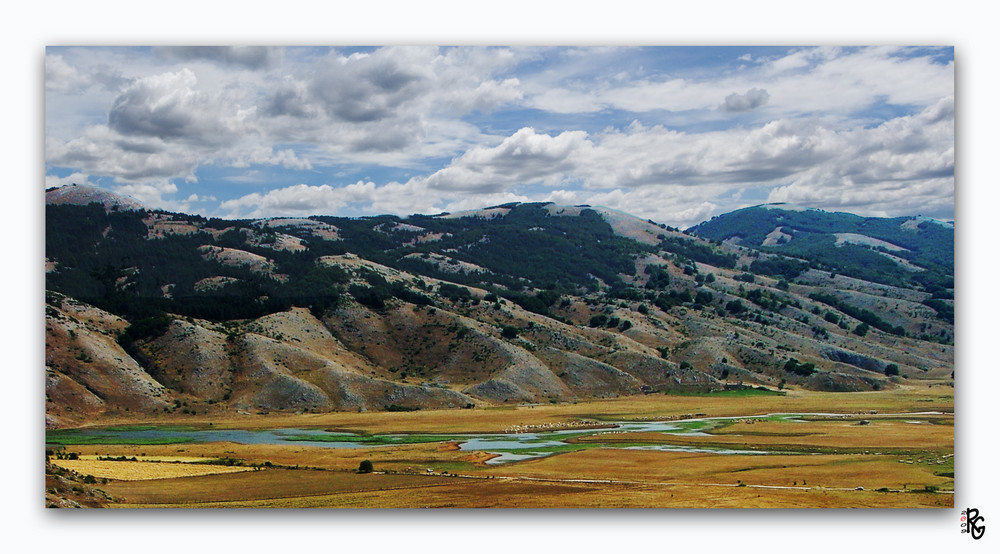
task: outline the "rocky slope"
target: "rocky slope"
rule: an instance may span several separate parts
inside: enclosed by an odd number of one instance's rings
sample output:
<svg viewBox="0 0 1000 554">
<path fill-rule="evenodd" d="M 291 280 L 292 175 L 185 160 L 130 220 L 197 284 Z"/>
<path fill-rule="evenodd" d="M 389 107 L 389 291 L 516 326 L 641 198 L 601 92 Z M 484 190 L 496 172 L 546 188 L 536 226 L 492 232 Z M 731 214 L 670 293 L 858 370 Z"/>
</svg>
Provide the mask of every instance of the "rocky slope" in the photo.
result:
<svg viewBox="0 0 1000 554">
<path fill-rule="evenodd" d="M 874 390 L 922 380 L 950 379 L 953 371 L 953 301 L 946 285 L 947 265 L 934 257 L 934 280 L 875 282 L 824 266 L 828 258 L 778 252 L 778 237 L 807 238 L 790 225 L 757 231 L 761 244 L 752 247 L 719 238 L 704 239 L 610 210 L 548 205 L 505 205 L 477 212 L 401 218 L 321 218 L 226 222 L 181 214 L 115 209 L 103 194 L 93 204 L 77 194 L 72 205 L 51 203 L 47 222 L 46 376 L 47 424 L 52 427 L 77 425 L 107 415 L 394 410 L 454 408 L 722 389 L 728 386 L 800 387 L 849 391 Z M 849 235 L 845 242 L 882 256 L 884 244 Z M 902 254 L 927 266 L 930 246 L 922 254 Z M 725 218 L 729 230 L 739 222 Z"/>
</svg>

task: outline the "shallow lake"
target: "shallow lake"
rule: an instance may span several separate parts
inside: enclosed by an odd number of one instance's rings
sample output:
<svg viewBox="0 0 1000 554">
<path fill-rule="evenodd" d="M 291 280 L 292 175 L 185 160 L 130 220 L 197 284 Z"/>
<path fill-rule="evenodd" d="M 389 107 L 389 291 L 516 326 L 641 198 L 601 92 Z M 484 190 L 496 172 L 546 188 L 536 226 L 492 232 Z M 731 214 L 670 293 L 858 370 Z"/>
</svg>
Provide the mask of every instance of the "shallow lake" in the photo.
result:
<svg viewBox="0 0 1000 554">
<path fill-rule="evenodd" d="M 163 426 L 112 427 L 47 432 L 47 442 L 54 444 L 151 444 L 229 442 L 244 444 L 296 445 L 335 448 L 365 448 L 390 445 L 456 441 L 462 451 L 480 451 L 498 455 L 487 462 L 493 464 L 543 457 L 562 452 L 599 447 L 670 451 L 701 452 L 723 454 L 766 454 L 770 452 L 694 446 L 682 446 L 654 444 L 603 442 L 599 439 L 603 435 L 619 440 L 624 433 L 653 432 L 686 436 L 709 436 L 706 431 L 738 420 L 761 419 L 807 423 L 802 416 L 820 416 L 843 417 L 840 414 L 804 413 L 783 413 L 758 416 L 698 418 L 668 421 L 611 421 L 612 428 L 582 430 L 578 429 L 523 433 L 464 434 L 403 434 L 363 435 L 314 429 L 287 428 L 264 430 L 220 430 Z M 573 443 L 566 440 L 582 436 L 596 437 L 585 443 Z"/>
</svg>

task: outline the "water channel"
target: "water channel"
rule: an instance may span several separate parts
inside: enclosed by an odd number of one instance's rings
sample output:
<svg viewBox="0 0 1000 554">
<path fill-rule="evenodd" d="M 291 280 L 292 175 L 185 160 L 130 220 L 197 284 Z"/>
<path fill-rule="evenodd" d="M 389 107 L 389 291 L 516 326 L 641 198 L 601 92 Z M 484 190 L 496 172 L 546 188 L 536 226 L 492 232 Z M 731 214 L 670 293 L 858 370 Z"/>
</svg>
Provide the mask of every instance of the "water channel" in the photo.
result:
<svg viewBox="0 0 1000 554">
<path fill-rule="evenodd" d="M 243 444 L 294 445 L 336 448 L 366 448 L 382 446 L 439 442 L 456 442 L 462 451 L 479 451 L 495 454 L 487 463 L 496 464 L 549 456 L 557 453 L 594 447 L 713 453 L 720 454 L 769 454 L 773 452 L 708 447 L 650 444 L 646 441 L 622 442 L 622 435 L 628 433 L 655 432 L 673 435 L 710 436 L 706 431 L 740 420 L 761 419 L 809 424 L 803 417 L 846 417 L 842 414 L 810 413 L 783 413 L 756 416 L 699 418 L 667 421 L 615 421 L 603 422 L 609 427 L 598 429 L 572 429 L 517 433 L 435 434 L 404 434 L 363 435 L 317 429 L 288 428 L 261 430 L 223 430 L 161 426 L 112 427 L 47 432 L 47 442 L 58 444 L 157 444 L 230 442 Z M 570 438 L 589 436 L 587 443 L 567 442 Z M 911 416 L 933 414 L 928 412 L 919 414 L 897 414 Z M 608 442 L 600 440 L 602 434 L 610 437 Z"/>
</svg>

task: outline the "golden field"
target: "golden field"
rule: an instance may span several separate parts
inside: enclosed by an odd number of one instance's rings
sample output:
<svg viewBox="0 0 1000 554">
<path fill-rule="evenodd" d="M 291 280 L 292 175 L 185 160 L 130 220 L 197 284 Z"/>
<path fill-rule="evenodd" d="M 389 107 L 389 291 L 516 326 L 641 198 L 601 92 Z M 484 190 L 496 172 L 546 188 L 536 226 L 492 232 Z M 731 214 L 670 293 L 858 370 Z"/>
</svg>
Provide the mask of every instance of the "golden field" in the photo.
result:
<svg viewBox="0 0 1000 554">
<path fill-rule="evenodd" d="M 869 393 L 827 393 L 792 391 L 786 396 L 735 397 L 650 395 L 601 401 L 491 409 L 438 410 L 398 413 L 344 413 L 197 418 L 101 422 L 105 423 L 179 423 L 226 428 L 310 427 L 371 433 L 414 432 L 494 432 L 510 429 L 580 428 L 600 420 L 649 420 L 696 416 L 739 417 L 772 413 L 821 413 L 835 416 L 809 416 L 805 422 L 737 419 L 707 430 L 705 435 L 672 435 L 648 432 L 582 436 L 571 440 L 571 447 L 541 458 L 501 464 L 487 464 L 491 454 L 459 450 L 456 442 L 374 446 L 354 449 L 288 445 L 248 445 L 228 443 L 149 445 L 69 445 L 66 450 L 80 453 L 81 460 L 52 460 L 63 467 L 109 480 L 98 487 L 113 498 L 108 507 L 345 507 L 368 508 L 439 507 L 640 507 L 733 508 L 866 507 L 879 508 L 954 507 L 954 399 L 951 386 L 924 386 Z M 651 450 L 665 446 L 712 446 L 770 453 L 764 454 L 730 454 Z M 98 466 L 95 457 L 138 457 L 136 462 L 101 461 L 111 466 L 122 465 L 119 473 Z M 237 460 L 237 466 L 195 464 L 210 459 Z M 376 473 L 357 474 L 361 460 L 371 460 Z M 126 476 L 128 466 L 150 472 L 137 480 Z M 213 471 L 209 474 L 167 474 L 176 471 Z"/>
<path fill-rule="evenodd" d="M 249 471 L 253 468 L 185 463 L 178 462 L 174 463 L 138 461 L 108 461 L 93 459 L 81 459 L 79 460 L 57 460 L 51 461 L 54 465 L 86 475 L 92 475 L 96 478 L 130 481 L 164 479 Z"/>
</svg>

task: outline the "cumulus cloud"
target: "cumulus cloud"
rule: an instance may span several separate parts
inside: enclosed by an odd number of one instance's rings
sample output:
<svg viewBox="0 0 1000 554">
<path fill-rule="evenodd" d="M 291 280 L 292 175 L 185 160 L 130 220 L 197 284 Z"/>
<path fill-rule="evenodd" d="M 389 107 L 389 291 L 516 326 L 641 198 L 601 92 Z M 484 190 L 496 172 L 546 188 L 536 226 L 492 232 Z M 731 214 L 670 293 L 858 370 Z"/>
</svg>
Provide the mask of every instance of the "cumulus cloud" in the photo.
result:
<svg viewBox="0 0 1000 554">
<path fill-rule="evenodd" d="M 196 75 L 191 69 L 183 68 L 177 71 L 155 74 L 135 80 L 115 97 L 109 108 L 106 125 L 91 125 L 70 141 L 61 141 L 54 137 L 46 138 L 46 156 L 49 163 L 70 167 L 77 167 L 93 175 L 109 176 L 119 180 L 136 180 L 182 178 L 193 181 L 198 167 L 213 163 L 242 168 L 255 164 L 280 166 L 291 169 L 312 169 L 311 162 L 290 148 L 275 149 L 262 135 L 253 120 L 254 108 L 242 105 L 236 96 L 241 93 L 226 89 L 209 92 L 201 89 Z"/>
<path fill-rule="evenodd" d="M 552 187 L 562 183 L 566 175 L 572 172 L 577 165 L 576 159 L 585 155 L 589 149 L 587 134 L 582 131 L 567 131 L 553 137 L 536 131 L 531 128 L 522 128 L 495 147 L 474 147 L 456 159 L 447 167 L 436 172 L 427 178 L 427 185 L 435 189 L 476 192 L 495 192 L 517 184 L 541 183 Z"/>
<path fill-rule="evenodd" d="M 724 102 L 720 106 L 721 110 L 729 112 L 740 112 L 753 110 L 767 104 L 769 99 L 769 95 L 767 91 L 759 88 L 752 88 L 743 94 L 733 93 L 727 96 Z"/>
<path fill-rule="evenodd" d="M 404 206 L 393 203 L 413 201 L 415 196 L 412 188 L 396 183 L 378 187 L 372 182 L 359 181 L 346 186 L 338 187 L 327 185 L 314 186 L 302 184 L 272 190 L 263 194 L 254 193 L 230 200 L 223 201 L 219 207 L 230 217 L 265 217 L 298 215 L 296 216 L 318 215 L 335 213 L 349 204 L 360 204 L 372 207 L 383 207 L 392 206 L 388 213 L 401 213 L 398 209 Z M 386 197 L 394 195 L 397 200 L 387 202 Z M 420 207 L 426 206 L 425 202 L 420 201 L 413 205 Z"/>
<path fill-rule="evenodd" d="M 179 176 L 194 180 L 194 171 L 202 159 L 201 154 L 181 145 L 170 145 L 159 139 L 137 139 L 121 136 L 104 126 L 94 126 L 86 129 L 81 136 L 66 142 L 46 138 L 46 162 L 53 165 L 78 168 L 84 172 L 97 176 L 110 176 L 117 179 L 138 180 L 153 178 L 170 178 Z"/>
<path fill-rule="evenodd" d="M 429 85 L 430 76 L 426 64 L 405 63 L 420 55 L 419 49 L 382 49 L 370 54 L 353 54 L 347 57 L 329 57 L 320 64 L 310 84 L 310 93 L 319 100 L 329 116 L 336 120 L 357 123 L 371 122 L 396 116 L 403 105 L 423 93 Z"/>
<path fill-rule="evenodd" d="M 124 136 L 155 137 L 164 140 L 181 140 L 198 144 L 218 144 L 229 140 L 232 135 L 240 131 L 239 126 L 238 107 L 226 102 L 221 98 L 197 90 L 197 78 L 191 70 L 184 68 L 177 72 L 171 72 L 155 75 L 136 81 L 114 100 L 108 115 L 108 127 Z"/>
<path fill-rule="evenodd" d="M 579 203 L 579 197 L 577 191 L 569 190 L 557 190 L 551 192 L 544 200 L 560 205 L 573 205 Z"/>
<path fill-rule="evenodd" d="M 325 157 L 329 163 L 372 163 L 407 166 L 424 157 L 455 156 L 479 138 L 480 130 L 458 118 L 473 112 L 485 113 L 521 99 L 520 81 L 516 77 L 500 78 L 494 75 L 515 63 L 515 57 L 508 48 L 481 48 L 388 47 L 346 55 L 334 50 L 301 73 L 288 76 L 264 94 L 256 112 L 256 124 L 262 133 L 277 140 L 314 144 L 312 155 Z"/>
<path fill-rule="evenodd" d="M 269 94 L 264 101 L 260 109 L 262 115 L 269 117 L 280 117 L 285 116 L 299 119 L 314 118 L 319 115 L 319 107 L 310 96 L 305 84 L 293 82 L 284 84 Z"/>
<path fill-rule="evenodd" d="M 283 49 L 279 47 L 247 46 L 169 46 L 165 47 L 158 47 L 154 50 L 163 56 L 179 60 L 203 60 L 240 66 L 250 69 L 264 69 L 279 64 L 283 57 Z"/>
<path fill-rule="evenodd" d="M 517 101 L 523 99 L 523 92 L 519 89 L 520 81 L 516 78 L 500 80 L 489 80 L 481 83 L 473 90 L 471 95 L 459 97 L 451 101 L 451 105 L 455 106 L 462 111 L 471 111 L 488 112 L 501 105 Z M 464 98 L 467 102 L 463 103 Z"/>
</svg>

